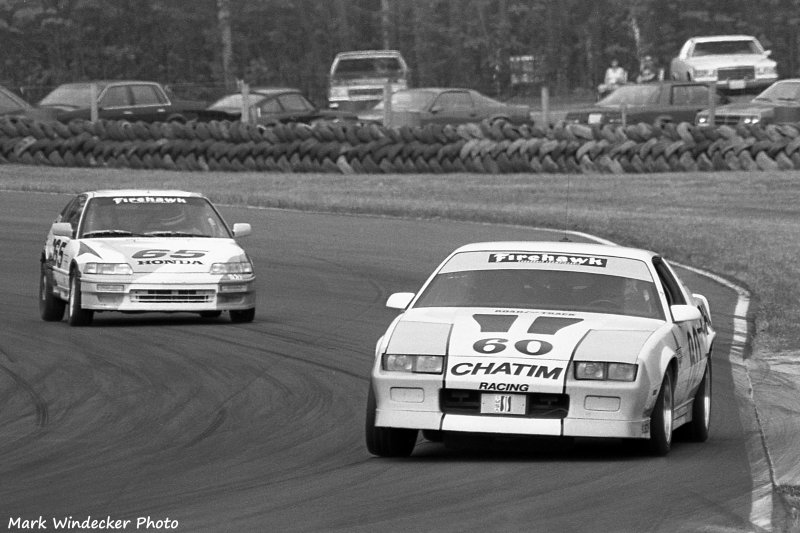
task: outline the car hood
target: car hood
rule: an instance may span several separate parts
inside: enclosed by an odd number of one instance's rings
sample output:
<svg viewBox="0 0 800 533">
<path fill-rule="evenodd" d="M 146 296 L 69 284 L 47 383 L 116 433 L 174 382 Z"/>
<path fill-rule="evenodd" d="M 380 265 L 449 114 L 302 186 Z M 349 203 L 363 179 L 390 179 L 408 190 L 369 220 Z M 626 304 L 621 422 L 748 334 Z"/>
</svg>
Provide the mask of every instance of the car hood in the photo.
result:
<svg viewBox="0 0 800 533">
<path fill-rule="evenodd" d="M 757 115 L 765 111 L 774 109 L 778 104 L 774 102 L 754 102 L 749 102 L 733 103 L 717 107 L 715 111 L 716 114 L 726 114 L 749 115 Z"/>
<path fill-rule="evenodd" d="M 760 54 L 745 54 L 741 55 L 716 55 L 687 58 L 686 63 L 698 69 L 706 69 L 730 67 L 749 66 L 757 64 L 761 64 L 766 65 L 771 64 L 775 64 L 775 61 L 769 59 L 765 56 Z"/>
<path fill-rule="evenodd" d="M 573 359 L 600 361 L 635 362 L 645 342 L 664 322 L 660 320 L 608 314 L 514 310 L 501 311 L 485 308 L 420 308 L 407 311 L 397 322 L 387 343 L 387 353 L 442 355 L 461 357 L 488 357 L 503 356 L 544 358 L 552 361 L 567 362 Z M 501 344 L 508 346 L 503 351 L 493 347 Z"/>
<path fill-rule="evenodd" d="M 128 263 L 135 273 L 166 272 L 195 273 L 204 273 L 209 271 L 213 263 L 241 261 L 247 261 L 245 253 L 233 239 L 206 238 L 133 238 L 94 238 L 81 240 L 77 257 L 78 261 L 83 264 L 93 262 Z"/>
</svg>

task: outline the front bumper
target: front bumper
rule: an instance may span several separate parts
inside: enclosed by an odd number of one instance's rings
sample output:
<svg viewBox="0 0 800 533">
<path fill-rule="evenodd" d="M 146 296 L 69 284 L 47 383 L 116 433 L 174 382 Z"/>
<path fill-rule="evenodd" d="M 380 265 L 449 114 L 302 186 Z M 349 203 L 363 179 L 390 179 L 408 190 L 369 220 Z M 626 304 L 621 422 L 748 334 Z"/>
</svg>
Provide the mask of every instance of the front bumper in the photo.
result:
<svg viewBox="0 0 800 533">
<path fill-rule="evenodd" d="M 148 311 L 160 311 L 164 312 L 183 311 L 193 312 L 242 310 L 256 307 L 255 276 L 242 276 L 178 273 L 159 275 L 155 280 L 153 275 L 115 276 L 98 276 L 82 275 L 81 280 L 81 303 L 83 308 L 98 311 L 123 311 L 127 312 Z"/>
<path fill-rule="evenodd" d="M 645 372 L 641 372 L 635 382 L 578 381 L 568 377 L 564 394 L 554 396 L 565 397 L 568 408 L 560 415 L 536 413 L 524 415 L 509 415 L 481 414 L 479 408 L 469 412 L 462 409 L 457 412 L 444 405 L 445 390 L 442 377 L 379 371 L 373 373 L 373 386 L 376 397 L 376 426 L 387 427 L 474 433 L 543 436 L 628 438 L 650 438 L 649 416 L 655 399 Z M 530 390 L 524 394 L 537 395 L 536 391 Z M 519 394 L 517 391 L 497 394 Z"/>
</svg>

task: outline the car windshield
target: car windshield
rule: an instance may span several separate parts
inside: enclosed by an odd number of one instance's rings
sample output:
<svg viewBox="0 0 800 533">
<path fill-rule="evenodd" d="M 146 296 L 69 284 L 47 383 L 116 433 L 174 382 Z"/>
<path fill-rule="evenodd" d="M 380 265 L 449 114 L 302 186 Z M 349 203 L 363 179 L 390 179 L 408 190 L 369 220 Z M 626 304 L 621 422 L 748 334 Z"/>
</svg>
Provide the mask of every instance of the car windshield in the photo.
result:
<svg viewBox="0 0 800 533">
<path fill-rule="evenodd" d="M 622 105 L 633 106 L 641 106 L 652 105 L 658 102 L 659 93 L 661 89 L 658 84 L 645 84 L 641 85 L 633 85 L 621 86 L 609 95 L 596 103 L 600 106 L 618 106 Z"/>
<path fill-rule="evenodd" d="M 751 54 L 760 54 L 761 50 L 754 40 L 732 40 L 730 41 L 718 41 L 700 42 L 696 43 L 692 55 L 694 57 L 713 55 L 728 55 Z"/>
<path fill-rule="evenodd" d="M 369 57 L 365 58 L 343 58 L 337 61 L 333 69 L 332 76 L 337 78 L 382 77 L 394 77 L 403 76 L 405 72 L 404 66 L 398 57 Z"/>
<path fill-rule="evenodd" d="M 10 93 L 6 93 L 5 90 L 0 90 L 0 113 L 8 113 L 28 109 L 29 106 L 23 101 Z"/>
<path fill-rule="evenodd" d="M 148 196 L 146 197 L 97 197 L 89 200 L 84 213 L 79 233 L 80 238 L 105 237 L 153 236 L 185 236 L 229 238 L 230 234 L 224 222 L 216 211 L 206 199 L 197 197 Z"/>
<path fill-rule="evenodd" d="M 226 96 L 213 103 L 208 109 L 232 109 L 241 110 L 244 98 L 242 94 L 238 93 Z M 248 95 L 248 103 L 250 107 L 254 106 L 264 99 L 264 96 L 260 94 L 251 94 Z"/>
<path fill-rule="evenodd" d="M 436 92 L 423 90 L 411 91 L 406 91 L 403 90 L 395 92 L 392 96 L 392 111 L 420 111 L 428 108 L 436 96 Z M 379 103 L 375 109 L 383 109 L 383 104 Z"/>
<path fill-rule="evenodd" d="M 762 101 L 785 102 L 791 101 L 800 103 L 800 82 L 779 82 L 772 85 L 753 99 L 756 101 Z"/>
<path fill-rule="evenodd" d="M 39 102 L 39 106 L 66 106 L 76 108 L 86 108 L 91 107 L 91 84 L 86 83 L 74 84 L 61 85 L 52 91 Z M 98 87 L 98 96 L 100 91 Z"/>
<path fill-rule="evenodd" d="M 414 307 L 482 307 L 606 313 L 660 319 L 664 317 L 658 298 L 655 285 L 652 280 L 575 270 L 551 270 L 540 268 L 496 268 L 484 270 L 464 270 L 439 273 L 429 284 L 416 302 Z"/>
</svg>

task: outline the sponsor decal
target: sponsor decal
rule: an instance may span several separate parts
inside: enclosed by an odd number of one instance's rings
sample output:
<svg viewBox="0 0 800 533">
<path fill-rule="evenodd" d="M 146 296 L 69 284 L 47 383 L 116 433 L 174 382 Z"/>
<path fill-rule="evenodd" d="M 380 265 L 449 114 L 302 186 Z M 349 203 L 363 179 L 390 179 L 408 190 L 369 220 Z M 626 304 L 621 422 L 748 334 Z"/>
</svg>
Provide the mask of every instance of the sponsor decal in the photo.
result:
<svg viewBox="0 0 800 533">
<path fill-rule="evenodd" d="M 208 252 L 204 250 L 179 250 L 175 251 L 160 249 L 146 249 L 135 252 L 131 257 L 138 260 L 138 265 L 165 265 L 169 264 L 190 265 L 200 265 L 205 264 L 197 258 L 201 258 Z"/>
<path fill-rule="evenodd" d="M 560 330 L 566 327 L 582 322 L 582 319 L 576 318 L 567 318 L 544 316 L 540 316 L 535 318 L 528 331 L 528 333 L 550 335 L 555 335 Z"/>
<path fill-rule="evenodd" d="M 482 332 L 508 332 L 515 321 L 518 315 L 503 315 L 481 314 L 475 314 L 473 317 L 475 321 L 479 324 Z"/>
<path fill-rule="evenodd" d="M 605 268 L 607 263 L 607 259 L 600 257 L 573 255 L 542 253 L 490 253 L 488 263 L 532 263 L 598 267 Z"/>
<path fill-rule="evenodd" d="M 450 369 L 450 374 L 455 376 L 480 375 L 509 375 L 558 380 L 564 368 L 524 363 L 510 362 L 463 362 L 453 365 Z"/>
<path fill-rule="evenodd" d="M 80 242 L 77 256 L 80 256 L 84 254 L 89 254 L 94 255 L 98 257 L 102 257 L 98 253 L 89 246 L 83 242 Z"/>
<path fill-rule="evenodd" d="M 140 197 L 117 197 L 113 198 L 114 205 L 125 204 L 148 204 L 152 203 L 167 204 L 183 204 L 187 203 L 186 198 L 176 197 L 164 197 L 142 196 Z"/>
<path fill-rule="evenodd" d="M 481 382 L 479 385 L 479 390 L 491 391 L 510 392 L 525 392 L 529 391 L 529 385 L 527 384 L 498 383 Z"/>
</svg>

